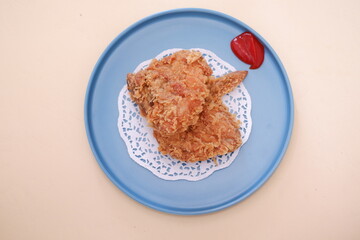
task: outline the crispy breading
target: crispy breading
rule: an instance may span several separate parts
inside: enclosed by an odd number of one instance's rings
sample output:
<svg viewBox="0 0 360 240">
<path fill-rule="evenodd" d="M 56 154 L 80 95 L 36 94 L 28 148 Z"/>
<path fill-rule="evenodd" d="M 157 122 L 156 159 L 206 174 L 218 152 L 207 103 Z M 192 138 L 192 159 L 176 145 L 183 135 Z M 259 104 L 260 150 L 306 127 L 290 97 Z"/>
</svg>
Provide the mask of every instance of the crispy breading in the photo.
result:
<svg viewBox="0 0 360 240">
<path fill-rule="evenodd" d="M 222 102 L 221 97 L 227 93 L 232 91 L 235 87 L 243 81 L 247 74 L 247 71 L 237 71 L 226 75 L 217 79 L 211 78 L 208 82 L 208 86 L 210 93 L 206 100 L 203 111 L 200 115 L 199 119 L 195 125 L 189 127 L 187 131 L 171 135 L 172 136 L 163 135 L 160 131 L 154 130 L 154 135 L 159 143 L 159 149 L 163 154 L 167 154 L 179 160 L 192 162 L 205 160 L 211 158 L 231 152 L 240 147 L 242 143 L 239 129 L 240 123 Z"/>
<path fill-rule="evenodd" d="M 184 50 L 182 50 L 160 60 L 153 60 L 147 69 L 142 70 L 135 74 L 127 74 L 127 83 L 131 98 L 138 104 L 142 115 L 145 116 L 152 127 L 160 132 L 164 135 L 169 135 L 187 130 L 189 126 L 193 125 L 198 121 L 199 115 L 203 110 L 205 99 L 209 93 L 206 83 L 209 77 L 212 73 L 211 69 L 203 58 L 200 52 Z"/>
<path fill-rule="evenodd" d="M 154 129 L 154 135 L 159 144 L 159 151 L 164 154 L 168 154 L 177 159 L 190 162 L 201 161 L 231 152 L 240 147 L 242 143 L 239 129 L 240 123 L 222 102 L 221 97 L 230 92 L 240 84 L 247 75 L 247 71 L 238 71 L 230 73 L 218 78 L 211 76 L 212 70 L 199 52 L 186 50 L 182 50 L 160 60 L 154 59 L 146 70 L 142 70 L 135 74 L 128 74 L 127 83 L 131 98 L 138 104 L 141 114 L 146 117 L 148 121 Z"/>
</svg>

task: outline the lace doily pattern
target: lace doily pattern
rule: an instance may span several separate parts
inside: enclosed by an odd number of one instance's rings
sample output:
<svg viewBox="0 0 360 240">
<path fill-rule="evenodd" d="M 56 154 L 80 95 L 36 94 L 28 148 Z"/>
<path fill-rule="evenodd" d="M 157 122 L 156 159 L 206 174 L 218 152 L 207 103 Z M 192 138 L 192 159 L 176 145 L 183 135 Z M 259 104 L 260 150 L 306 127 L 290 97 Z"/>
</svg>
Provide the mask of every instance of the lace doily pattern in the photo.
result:
<svg viewBox="0 0 360 240">
<path fill-rule="evenodd" d="M 126 144 L 129 155 L 135 162 L 147 169 L 160 178 L 167 180 L 178 180 L 182 179 L 191 181 L 195 181 L 203 179 L 209 176 L 215 171 L 228 167 L 238 155 L 239 149 L 233 152 L 217 157 L 217 164 L 211 159 L 204 161 L 192 163 L 178 160 L 162 154 L 158 150 L 158 144 L 156 140 L 153 136 L 153 129 L 149 127 L 145 118 L 141 116 L 137 104 L 132 101 L 126 85 L 121 90 L 118 99 L 118 107 L 119 113 L 118 124 L 118 128 L 120 135 Z M 240 130 L 243 144 L 246 142 L 250 134 L 252 125 L 251 116 L 251 98 L 242 82 L 235 90 L 223 97 L 223 101 L 229 108 L 230 112 L 236 115 L 241 122 Z M 214 77 L 219 77 L 230 72 L 236 71 L 235 68 L 221 59 L 212 52 L 208 50 L 198 48 L 190 49 L 200 51 L 212 69 Z M 175 48 L 164 51 L 155 57 L 161 59 L 183 49 Z M 152 60 L 148 60 L 141 63 L 134 71 L 135 72 L 146 68 Z"/>
</svg>

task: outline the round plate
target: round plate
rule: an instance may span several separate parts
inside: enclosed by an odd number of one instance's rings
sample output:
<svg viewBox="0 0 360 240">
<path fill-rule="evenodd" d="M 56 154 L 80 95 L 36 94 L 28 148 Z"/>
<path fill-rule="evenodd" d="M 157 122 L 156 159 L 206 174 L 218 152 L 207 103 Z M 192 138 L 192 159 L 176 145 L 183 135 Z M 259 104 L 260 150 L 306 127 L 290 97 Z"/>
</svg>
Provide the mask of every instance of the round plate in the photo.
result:
<svg viewBox="0 0 360 240">
<path fill-rule="evenodd" d="M 152 208 L 169 213 L 182 214 L 200 214 L 212 212 L 228 207 L 246 198 L 261 186 L 275 170 L 284 154 L 290 138 L 293 124 L 293 101 L 290 85 L 285 71 L 277 55 L 267 42 L 257 33 L 239 20 L 218 12 L 202 9 L 176 9 L 153 15 L 139 21 L 120 34 L 106 49 L 96 64 L 88 86 L 85 102 L 85 122 L 88 139 L 94 154 L 99 164 L 105 173 L 118 188 L 137 201 Z M 249 73 L 244 83 L 252 98 L 252 112 L 253 128 L 248 142 L 242 147 L 238 156 L 229 167 L 215 172 L 207 178 L 193 183 L 185 180 L 171 181 L 162 180 L 154 175 L 148 170 L 140 166 L 129 157 L 125 144 L 119 134 L 117 127 L 118 112 L 117 100 L 120 89 L 126 84 L 126 74 L 132 72 L 138 64 L 145 60 L 153 58 L 162 51 L 171 48 L 202 48 L 210 50 L 239 70 L 248 70 Z M 230 48 L 230 40 L 245 31 L 250 31 L 265 45 L 265 59 L 263 64 L 258 70 L 250 70 L 248 66 L 235 57 Z"/>
</svg>

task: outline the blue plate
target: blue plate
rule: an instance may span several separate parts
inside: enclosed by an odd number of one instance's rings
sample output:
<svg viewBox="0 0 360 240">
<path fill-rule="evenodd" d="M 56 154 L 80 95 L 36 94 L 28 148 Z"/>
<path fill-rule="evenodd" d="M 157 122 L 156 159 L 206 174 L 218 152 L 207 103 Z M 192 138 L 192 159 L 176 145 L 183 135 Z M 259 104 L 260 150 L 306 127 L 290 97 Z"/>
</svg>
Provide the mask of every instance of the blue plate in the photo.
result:
<svg viewBox="0 0 360 240">
<path fill-rule="evenodd" d="M 284 154 L 290 139 L 293 123 L 293 100 L 290 85 L 285 71 L 277 55 L 267 42 L 255 31 L 237 19 L 218 12 L 202 9 L 176 9 L 153 15 L 139 21 L 124 31 L 109 45 L 96 64 L 88 86 L 85 102 L 85 124 L 89 142 L 93 152 L 99 164 L 105 173 L 118 188 L 137 201 L 152 208 L 169 213 L 190 215 L 207 213 L 217 211 L 230 206 L 246 198 L 259 188 L 273 173 Z M 174 181 L 168 181 L 158 178 L 148 170 L 140 166 L 129 157 L 125 144 L 118 133 L 117 124 L 118 115 L 117 100 L 120 89 L 126 84 L 126 74 L 133 71 L 137 65 L 145 60 L 152 58 L 164 50 L 172 48 L 202 48 L 210 50 L 239 70 L 248 70 L 249 66 L 243 63 L 235 57 L 230 48 L 230 41 L 244 31 L 251 31 L 265 45 L 265 59 L 263 64 L 258 70 L 250 70 L 244 83 L 252 98 L 252 114 L 253 126 L 249 140 L 241 149 L 239 155 L 229 167 L 214 173 L 207 178 L 196 182 L 192 182 L 184 180 Z"/>
</svg>

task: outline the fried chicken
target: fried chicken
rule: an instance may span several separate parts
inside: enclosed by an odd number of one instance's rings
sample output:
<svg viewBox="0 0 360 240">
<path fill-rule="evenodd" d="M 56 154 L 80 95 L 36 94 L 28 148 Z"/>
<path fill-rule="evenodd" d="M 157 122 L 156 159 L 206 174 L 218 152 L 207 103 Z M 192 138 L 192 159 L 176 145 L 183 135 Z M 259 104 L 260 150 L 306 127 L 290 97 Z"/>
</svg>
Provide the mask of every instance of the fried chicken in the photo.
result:
<svg viewBox="0 0 360 240">
<path fill-rule="evenodd" d="M 170 135 L 163 135 L 159 130 L 154 130 L 154 135 L 159 144 L 159 149 L 162 154 L 167 154 L 179 160 L 192 162 L 205 160 L 234 151 L 241 146 L 242 143 L 239 129 L 240 123 L 222 102 L 221 97 L 234 89 L 239 84 L 243 81 L 247 74 L 247 71 L 237 71 L 226 75 L 218 79 L 210 78 L 207 83 L 210 93 L 206 100 L 203 111 L 200 114 L 199 119 L 195 125 L 189 127 L 187 131 Z"/>
<path fill-rule="evenodd" d="M 211 69 L 203 58 L 200 52 L 186 50 L 182 50 L 160 60 L 153 60 L 147 69 L 142 70 L 135 74 L 127 74 L 127 80 L 128 88 L 132 100 L 138 104 L 142 115 L 146 117 L 151 126 L 165 136 L 186 131 L 191 126 L 197 122 L 200 114 L 203 110 L 203 106 L 206 98 L 209 94 L 209 90 L 206 84 L 212 73 Z"/>
<path fill-rule="evenodd" d="M 203 58 L 200 52 L 186 50 L 182 50 L 160 60 L 154 59 L 147 68 L 135 74 L 127 74 L 128 89 L 132 100 L 138 104 L 141 113 L 154 129 L 154 135 L 159 144 L 159 151 L 163 154 L 167 154 L 179 160 L 192 162 L 205 160 L 234 151 L 242 144 L 239 128 L 241 124 L 222 102 L 221 97 L 230 92 L 240 84 L 247 75 L 247 71 L 236 71 L 219 78 L 213 77 L 211 68 Z"/>
</svg>

